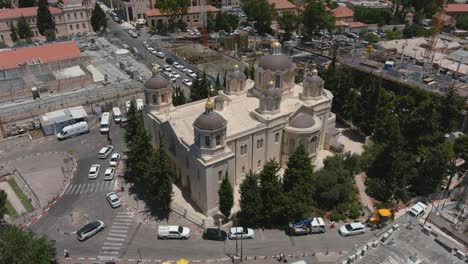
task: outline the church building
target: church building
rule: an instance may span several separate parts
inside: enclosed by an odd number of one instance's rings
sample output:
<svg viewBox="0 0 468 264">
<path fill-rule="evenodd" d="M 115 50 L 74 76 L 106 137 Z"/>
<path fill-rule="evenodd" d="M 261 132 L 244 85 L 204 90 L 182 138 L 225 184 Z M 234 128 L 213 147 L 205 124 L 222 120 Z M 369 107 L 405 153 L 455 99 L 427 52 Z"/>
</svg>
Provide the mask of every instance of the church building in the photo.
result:
<svg viewBox="0 0 468 264">
<path fill-rule="evenodd" d="M 255 80 L 248 80 L 239 67 L 235 66 L 226 78 L 226 88 L 214 98 L 192 102 L 176 107 L 172 106 L 172 84 L 158 74 L 159 68 L 153 69 L 153 76 L 146 81 L 144 88 L 146 103 L 144 118 L 145 127 L 151 136 L 153 146 L 157 148 L 163 139 L 177 176 L 177 183 L 206 216 L 210 216 L 218 212 L 218 189 L 226 174 L 233 186 L 239 185 L 249 171 L 259 172 L 268 160 L 274 159 L 284 168 L 289 157 L 300 143 L 308 150 L 312 162 L 316 158 L 318 151 L 328 147 L 336 138 L 335 117 L 331 110 L 333 96 L 330 91 L 324 89 L 324 82 L 318 75 L 315 69 L 306 74 L 302 85 L 295 84 L 295 65 L 289 57 L 281 53 L 281 44 L 275 40 L 272 45 L 272 53 L 264 56 L 254 64 Z"/>
</svg>

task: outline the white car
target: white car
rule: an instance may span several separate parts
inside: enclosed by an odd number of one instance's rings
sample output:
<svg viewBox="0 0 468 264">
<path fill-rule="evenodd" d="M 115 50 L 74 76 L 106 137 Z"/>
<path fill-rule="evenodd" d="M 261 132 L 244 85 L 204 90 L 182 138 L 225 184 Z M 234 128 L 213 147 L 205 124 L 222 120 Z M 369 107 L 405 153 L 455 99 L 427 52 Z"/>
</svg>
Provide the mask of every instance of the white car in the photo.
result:
<svg viewBox="0 0 468 264">
<path fill-rule="evenodd" d="M 191 80 L 187 79 L 183 79 L 182 81 L 185 85 L 190 86 L 192 86 L 192 84 Z"/>
<path fill-rule="evenodd" d="M 108 168 L 105 170 L 104 177 L 103 179 L 106 180 L 112 180 L 114 178 L 115 168 Z"/>
<path fill-rule="evenodd" d="M 148 50 L 151 52 L 155 51 L 155 49 L 153 47 L 149 46 L 148 45 Z"/>
<path fill-rule="evenodd" d="M 339 232 L 341 236 L 345 237 L 353 235 L 364 234 L 367 230 L 366 226 L 363 224 L 359 222 L 354 222 L 356 223 L 352 223 L 341 226 L 338 231 Z"/>
<path fill-rule="evenodd" d="M 196 78 L 197 74 L 191 70 L 189 69 L 186 70 L 187 75 L 193 78 Z"/>
<path fill-rule="evenodd" d="M 228 233 L 228 238 L 232 240 L 235 239 L 253 239 L 254 237 L 254 233 L 253 229 L 244 227 L 231 227 Z"/>
<path fill-rule="evenodd" d="M 180 75 L 176 72 L 172 73 L 172 77 L 173 76 L 176 78 L 180 78 Z"/>
<path fill-rule="evenodd" d="M 111 192 L 106 195 L 107 200 L 112 208 L 116 208 L 120 206 L 121 206 L 121 202 L 118 196 L 117 196 L 115 192 Z"/>
<path fill-rule="evenodd" d="M 182 69 L 180 68 L 184 67 L 180 64 L 176 62 L 174 62 L 173 65 L 175 67 L 178 69 Z"/>
<path fill-rule="evenodd" d="M 105 159 L 111 154 L 113 150 L 113 146 L 112 145 L 108 145 L 101 148 L 101 150 L 99 152 L 99 159 Z"/>
<path fill-rule="evenodd" d="M 174 226 L 160 225 L 158 228 L 158 239 L 181 239 L 185 240 L 189 238 L 190 236 L 190 230 L 188 227 L 180 226 Z"/>
<path fill-rule="evenodd" d="M 185 72 L 186 70 L 186 69 L 182 64 L 179 68 L 179 69 L 181 72 Z"/>
<path fill-rule="evenodd" d="M 152 54 L 156 55 L 157 53 L 157 51 L 153 49 L 151 52 Z"/>
<path fill-rule="evenodd" d="M 162 52 L 158 52 L 154 55 L 156 55 L 156 57 L 160 58 L 164 58 L 165 56 L 166 55 Z"/>
<path fill-rule="evenodd" d="M 95 164 L 91 166 L 88 174 L 88 179 L 96 179 L 98 176 L 100 168 L 100 165 L 99 164 Z"/>
<path fill-rule="evenodd" d="M 168 65 L 164 65 L 163 68 L 163 70 L 167 72 L 171 72 L 172 70 L 170 66 Z"/>
<path fill-rule="evenodd" d="M 101 221 L 97 220 L 98 221 L 94 221 L 87 224 L 81 228 L 76 232 L 77 236 L 77 238 L 79 241 L 83 241 L 94 235 L 105 228 L 105 224 Z"/>
<path fill-rule="evenodd" d="M 117 167 L 119 164 L 121 157 L 119 153 L 113 153 L 111 157 L 110 164 L 111 167 Z"/>
</svg>

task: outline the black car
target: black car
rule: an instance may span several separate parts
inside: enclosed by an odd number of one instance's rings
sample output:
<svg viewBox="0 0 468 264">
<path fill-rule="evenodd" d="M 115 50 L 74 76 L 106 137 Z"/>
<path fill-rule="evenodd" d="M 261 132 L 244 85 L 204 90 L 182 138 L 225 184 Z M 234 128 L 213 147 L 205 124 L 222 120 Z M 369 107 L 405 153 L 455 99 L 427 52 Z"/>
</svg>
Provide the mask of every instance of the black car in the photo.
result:
<svg viewBox="0 0 468 264">
<path fill-rule="evenodd" d="M 202 238 L 205 240 L 210 240 L 225 241 L 227 238 L 227 233 L 224 231 L 219 229 L 213 228 L 206 228 L 203 233 L 203 234 Z"/>
<path fill-rule="evenodd" d="M 170 58 L 168 58 L 165 60 L 166 62 L 167 63 L 170 65 L 171 65 L 175 62 Z"/>
</svg>

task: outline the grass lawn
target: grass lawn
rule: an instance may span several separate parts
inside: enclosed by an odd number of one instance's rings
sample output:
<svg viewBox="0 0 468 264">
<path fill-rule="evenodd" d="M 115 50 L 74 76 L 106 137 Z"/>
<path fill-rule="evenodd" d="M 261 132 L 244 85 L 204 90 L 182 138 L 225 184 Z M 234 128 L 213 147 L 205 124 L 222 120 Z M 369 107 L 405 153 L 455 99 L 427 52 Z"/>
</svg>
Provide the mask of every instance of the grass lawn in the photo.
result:
<svg viewBox="0 0 468 264">
<path fill-rule="evenodd" d="M 26 196 L 21 190 L 14 179 L 11 179 L 7 180 L 8 183 L 11 187 L 27 211 L 27 212 L 31 212 L 35 209 L 33 207 Z"/>
<path fill-rule="evenodd" d="M 7 201 L 5 206 L 7 210 L 7 214 L 9 215 L 11 219 L 15 219 L 19 216 L 18 215 L 17 213 L 8 200 Z"/>
</svg>

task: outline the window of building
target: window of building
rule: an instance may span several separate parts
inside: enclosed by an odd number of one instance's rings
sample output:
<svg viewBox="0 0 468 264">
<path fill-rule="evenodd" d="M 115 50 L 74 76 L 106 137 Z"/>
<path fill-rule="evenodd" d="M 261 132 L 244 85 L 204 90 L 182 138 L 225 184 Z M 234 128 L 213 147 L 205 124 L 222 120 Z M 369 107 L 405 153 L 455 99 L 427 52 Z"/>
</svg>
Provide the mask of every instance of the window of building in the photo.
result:
<svg viewBox="0 0 468 264">
<path fill-rule="evenodd" d="M 222 145 L 221 144 L 221 137 L 222 136 L 218 135 L 216 137 L 216 146 Z"/>
<path fill-rule="evenodd" d="M 78 14 L 74 13 L 74 18 L 77 19 L 77 15 Z"/>
<path fill-rule="evenodd" d="M 247 154 L 247 145 L 243 145 L 242 147 L 241 145 L 241 155 L 243 155 Z"/>
<path fill-rule="evenodd" d="M 70 14 L 67 14 L 68 19 L 71 19 Z"/>
<path fill-rule="evenodd" d="M 161 99 L 162 103 L 166 103 L 166 98 L 167 100 L 166 95 L 167 94 L 161 94 Z"/>
<path fill-rule="evenodd" d="M 294 139 L 290 139 L 289 142 L 289 155 L 292 155 L 295 150 L 295 141 Z"/>
<path fill-rule="evenodd" d="M 70 25 L 70 30 L 73 30 L 73 25 Z"/>
<path fill-rule="evenodd" d="M 261 165 L 261 160 L 258 160 L 257 164 L 259 168 Z"/>
<path fill-rule="evenodd" d="M 57 28 L 55 29 L 56 33 L 58 33 L 58 29 Z"/>
<path fill-rule="evenodd" d="M 152 95 L 153 104 L 157 104 L 157 95 Z"/>
<path fill-rule="evenodd" d="M 263 139 L 259 139 L 258 141 L 257 139 L 257 149 L 259 149 L 263 148 Z"/>
<path fill-rule="evenodd" d="M 209 136 L 205 136 L 205 145 L 206 147 L 210 147 L 211 146 L 210 141 L 210 137 Z"/>
<path fill-rule="evenodd" d="M 279 143 L 279 136 L 280 138 L 279 132 L 275 134 L 275 143 Z"/>
<path fill-rule="evenodd" d="M 76 24 L 76 29 L 79 29 L 79 24 Z"/>
<path fill-rule="evenodd" d="M 0 35 L 1 40 L 4 41 L 4 36 L 2 35 Z"/>
<path fill-rule="evenodd" d="M 86 24 L 84 23 L 82 23 L 82 26 L 85 30 L 86 28 Z"/>
<path fill-rule="evenodd" d="M 280 87 L 280 79 L 281 79 L 280 75 L 276 75 L 275 82 L 275 87 Z"/>
<path fill-rule="evenodd" d="M 243 166 L 242 169 L 242 173 L 245 174 L 245 166 Z"/>
<path fill-rule="evenodd" d="M 82 20 L 84 17 L 83 13 L 81 11 L 80 13 Z"/>
<path fill-rule="evenodd" d="M 218 181 L 219 183 L 222 182 L 223 178 L 222 174 L 224 173 L 221 171 L 219 171 L 218 174 Z"/>
</svg>

